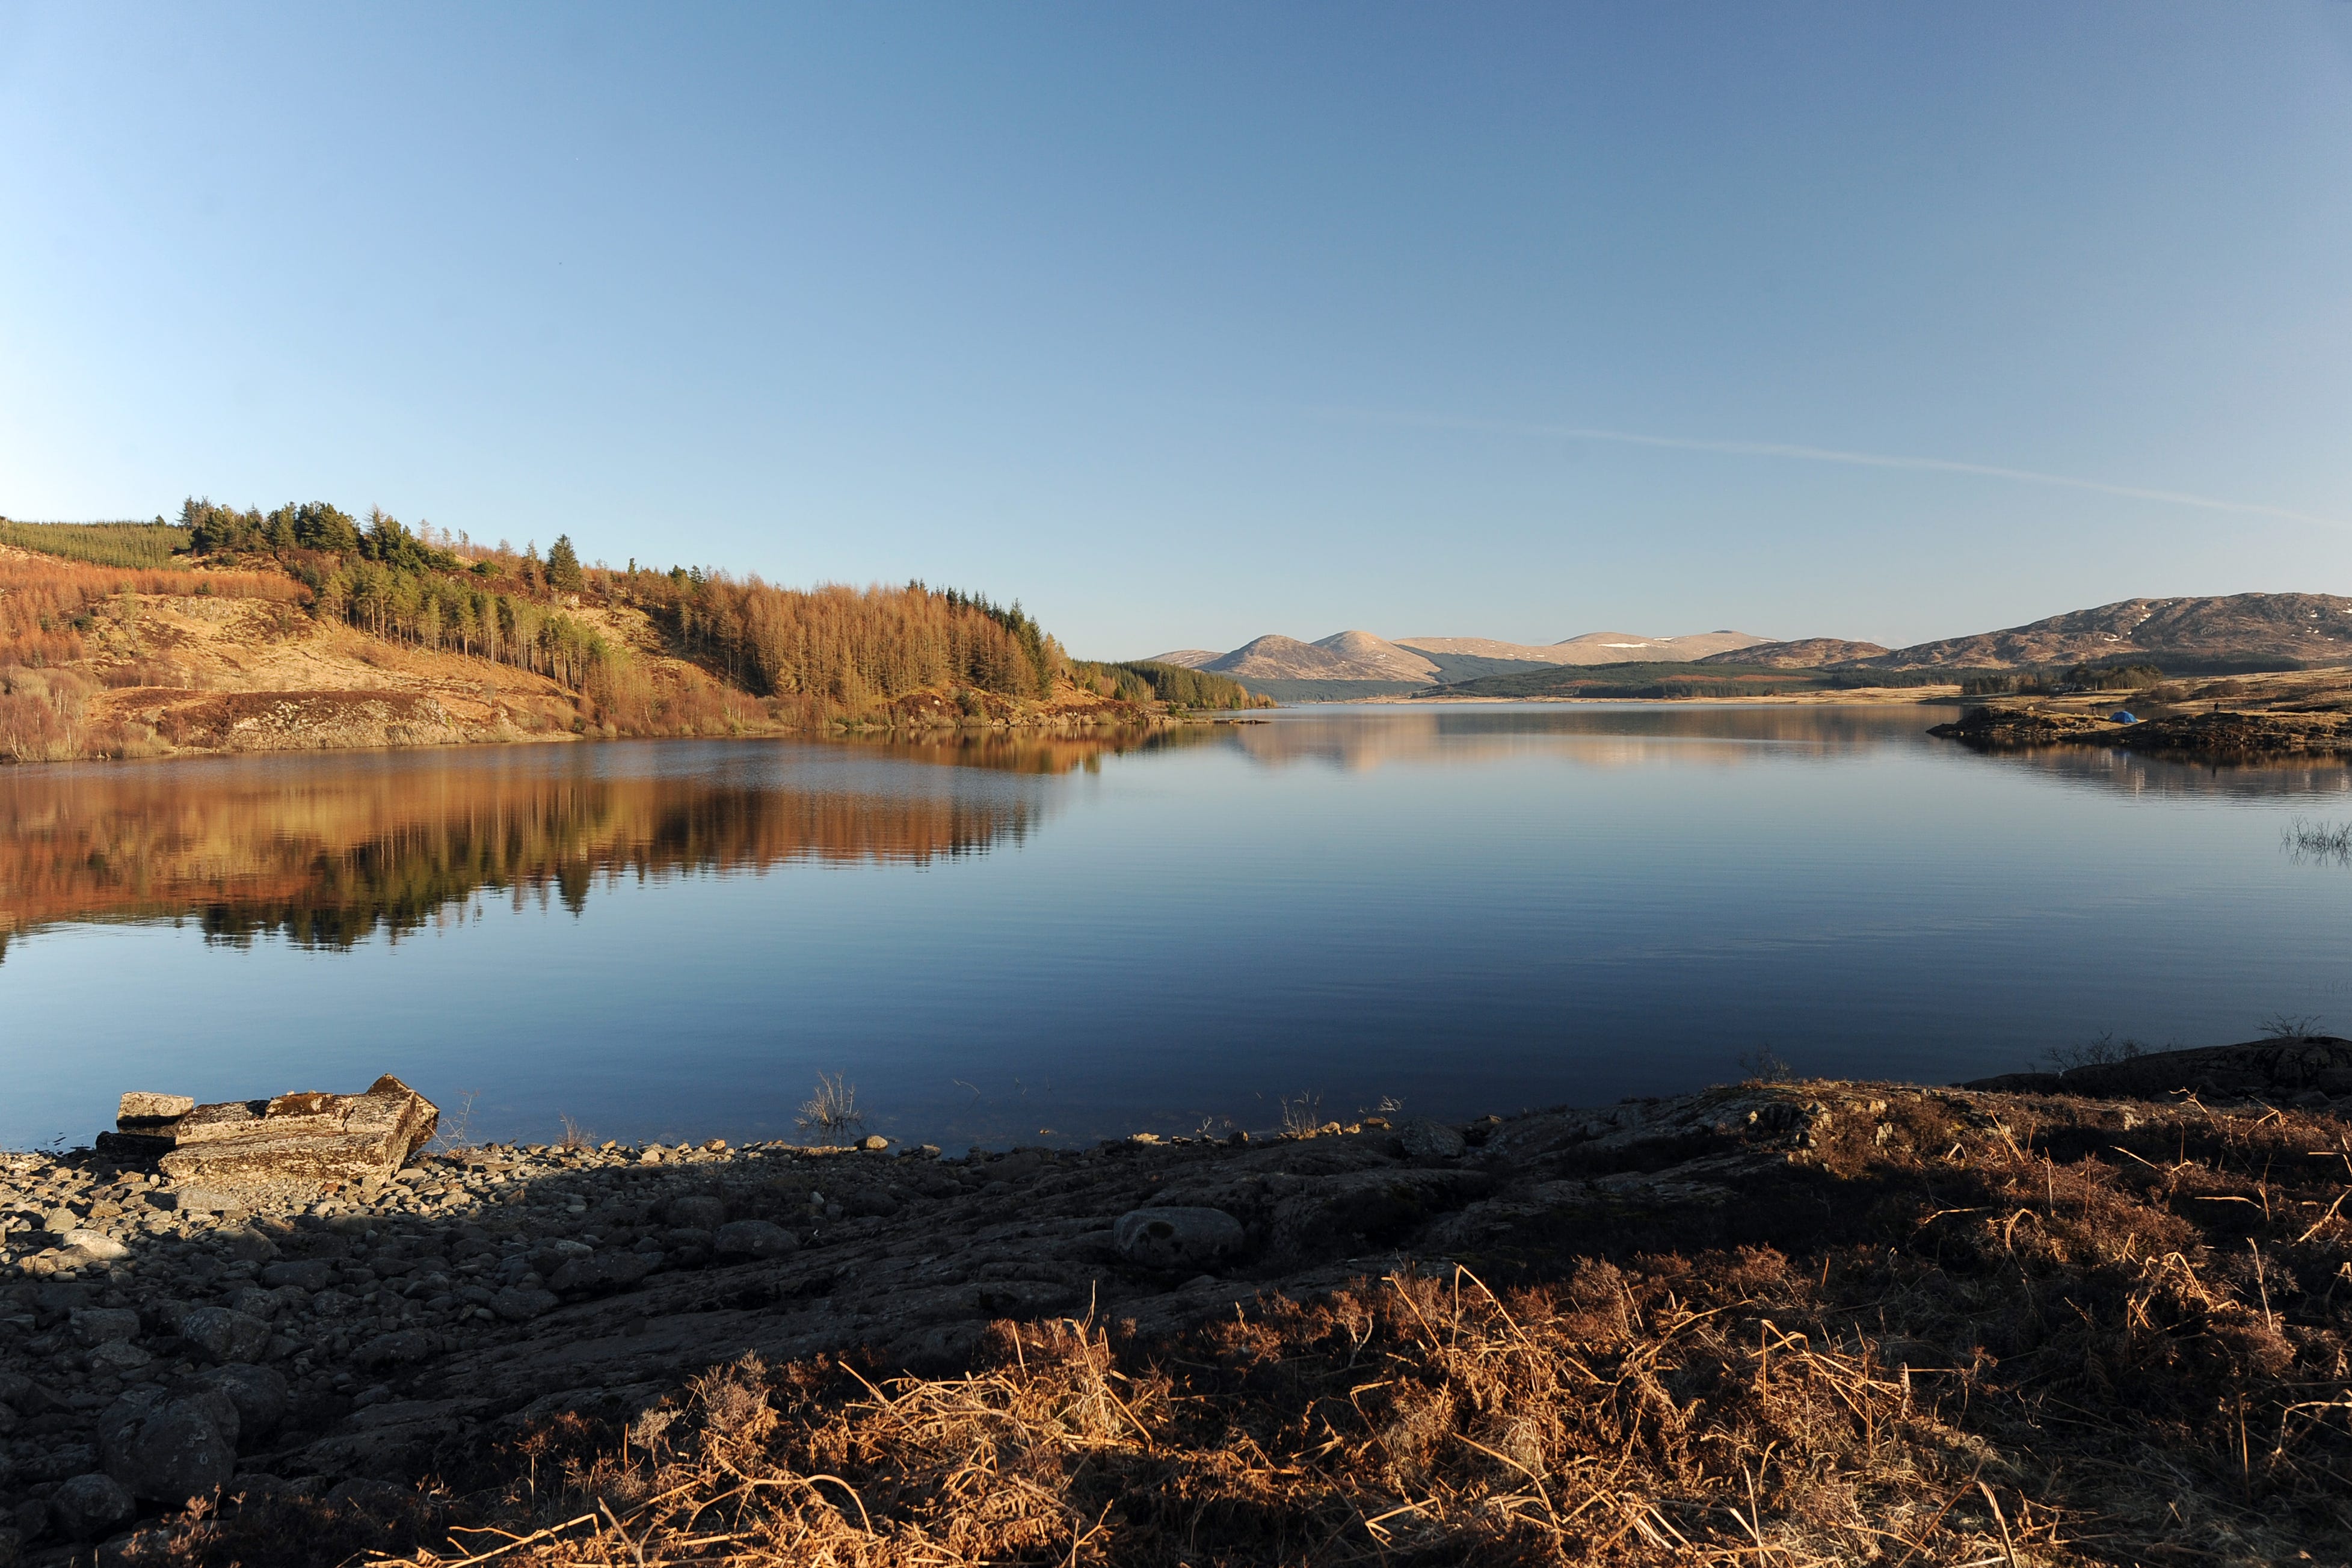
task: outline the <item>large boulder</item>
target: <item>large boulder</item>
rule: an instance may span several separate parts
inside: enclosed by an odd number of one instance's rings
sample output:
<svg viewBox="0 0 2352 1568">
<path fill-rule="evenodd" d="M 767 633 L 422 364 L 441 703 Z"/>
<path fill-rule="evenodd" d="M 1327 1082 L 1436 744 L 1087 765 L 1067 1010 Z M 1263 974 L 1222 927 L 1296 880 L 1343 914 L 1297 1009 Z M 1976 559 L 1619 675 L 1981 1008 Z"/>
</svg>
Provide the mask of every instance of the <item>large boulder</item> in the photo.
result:
<svg viewBox="0 0 2352 1568">
<path fill-rule="evenodd" d="M 799 1244 L 796 1235 L 772 1222 L 756 1219 L 744 1219 L 727 1223 L 718 1228 L 714 1239 L 714 1249 L 721 1257 L 761 1259 L 772 1259 L 789 1255 L 797 1250 Z"/>
<path fill-rule="evenodd" d="M 1418 1117 L 1405 1120 L 1395 1128 L 1398 1147 L 1405 1157 L 1420 1161 L 1451 1160 L 1462 1157 L 1466 1150 L 1466 1140 L 1457 1129 L 1429 1118 Z"/>
<path fill-rule="evenodd" d="M 290 1286 L 312 1292 L 330 1289 L 339 1278 L 339 1270 L 334 1261 L 327 1259 L 308 1259 L 270 1263 L 262 1268 L 260 1275 L 263 1285 L 274 1290 Z"/>
<path fill-rule="evenodd" d="M 267 1347 L 271 1332 L 268 1322 L 233 1309 L 215 1305 L 193 1308 L 180 1316 L 176 1326 L 182 1338 L 198 1348 L 212 1361 L 223 1364 L 250 1362 Z"/>
<path fill-rule="evenodd" d="M 232 1396 L 216 1387 L 205 1387 L 174 1395 L 147 1388 L 121 1397 L 100 1415 L 98 1433 L 101 1463 L 107 1473 L 132 1494 L 157 1502 L 176 1506 L 226 1484 L 234 1473 L 242 1420 Z"/>
<path fill-rule="evenodd" d="M 286 1378 L 273 1368 L 249 1364 L 232 1364 L 216 1367 L 197 1375 L 196 1383 L 218 1390 L 236 1408 L 240 1439 L 268 1437 L 282 1423 L 290 1406 L 290 1391 Z"/>
<path fill-rule="evenodd" d="M 93 1541 L 110 1533 L 134 1515 L 137 1504 L 129 1491 L 111 1477 L 103 1473 L 89 1473 L 74 1477 L 60 1484 L 48 1500 L 48 1514 L 58 1531 L 69 1540 L 79 1542 Z"/>
<path fill-rule="evenodd" d="M 171 1138 L 171 1148 L 159 1161 L 163 1173 L 193 1191 L 217 1193 L 314 1194 L 352 1183 L 367 1188 L 384 1182 L 414 1155 L 437 1125 L 437 1108 L 397 1079 L 386 1074 L 362 1095 L 298 1092 L 268 1100 L 200 1105 L 142 1135 Z"/>
<path fill-rule="evenodd" d="M 1241 1252 L 1247 1239 L 1244 1228 L 1233 1216 L 1216 1208 L 1172 1207 L 1137 1209 L 1118 1219 L 1112 1237 L 1118 1254 L 1129 1261 L 1154 1269 L 1201 1268 Z"/>
</svg>

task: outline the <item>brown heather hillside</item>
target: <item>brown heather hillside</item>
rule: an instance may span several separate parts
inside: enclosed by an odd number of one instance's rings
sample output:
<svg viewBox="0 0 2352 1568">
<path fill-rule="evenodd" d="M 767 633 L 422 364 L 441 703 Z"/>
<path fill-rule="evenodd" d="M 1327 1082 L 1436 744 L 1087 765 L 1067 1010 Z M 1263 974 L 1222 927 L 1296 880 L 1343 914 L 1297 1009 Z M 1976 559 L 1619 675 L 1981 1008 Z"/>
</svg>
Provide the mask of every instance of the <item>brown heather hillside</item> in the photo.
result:
<svg viewBox="0 0 2352 1568">
<path fill-rule="evenodd" d="M 1814 668 L 1848 662 L 1874 659 L 1890 652 L 1877 643 L 1830 638 L 1812 638 L 1788 642 L 1758 643 L 1695 661 L 1700 664 L 1732 664 L 1788 669 Z"/>
<path fill-rule="evenodd" d="M 1171 671 L 1075 663 L 1021 611 L 927 587 L 790 590 L 717 573 L 583 568 L 562 539 L 547 559 L 459 545 L 375 514 L 365 528 L 324 505 L 241 514 L 191 501 L 184 528 L 138 527 L 140 558 L 170 563 L 128 569 L 70 557 L 120 552 L 124 528 L 12 525 L 0 547 L 0 760 L 23 761 L 637 736 L 791 733 L 844 725 L 904 727 L 1103 725 L 1157 721 L 1173 701 L 1248 706 L 1247 694 L 1209 676 L 1171 685 Z"/>
<path fill-rule="evenodd" d="M 1891 669 L 1983 668 L 2147 662 L 2172 670 L 2201 663 L 2277 668 L 2341 664 L 2352 659 L 2352 598 L 2308 593 L 2250 593 L 2232 596 L 2128 600 L 2055 616 L 2006 630 L 1916 644 L 1867 658 L 1866 665 Z"/>
</svg>

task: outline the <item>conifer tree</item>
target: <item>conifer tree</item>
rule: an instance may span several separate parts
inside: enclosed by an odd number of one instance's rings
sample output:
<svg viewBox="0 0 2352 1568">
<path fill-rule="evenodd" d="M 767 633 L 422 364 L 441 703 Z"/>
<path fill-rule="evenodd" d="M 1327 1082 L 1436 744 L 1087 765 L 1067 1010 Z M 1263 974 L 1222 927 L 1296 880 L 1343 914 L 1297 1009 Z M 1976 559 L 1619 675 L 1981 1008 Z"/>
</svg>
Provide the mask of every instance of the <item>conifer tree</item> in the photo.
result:
<svg viewBox="0 0 2352 1568">
<path fill-rule="evenodd" d="M 546 561 L 547 580 L 551 587 L 560 591 L 578 591 L 583 583 L 582 569 L 574 548 L 567 535 L 559 535 L 550 549 Z"/>
</svg>

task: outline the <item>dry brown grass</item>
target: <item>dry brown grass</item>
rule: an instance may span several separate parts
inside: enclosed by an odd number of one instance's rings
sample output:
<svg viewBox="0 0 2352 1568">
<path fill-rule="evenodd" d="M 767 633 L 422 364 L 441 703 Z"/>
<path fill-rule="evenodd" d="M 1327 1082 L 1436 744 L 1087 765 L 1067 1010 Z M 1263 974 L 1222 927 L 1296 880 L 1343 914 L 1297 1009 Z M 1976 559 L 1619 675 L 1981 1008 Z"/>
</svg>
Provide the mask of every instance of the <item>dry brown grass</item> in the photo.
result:
<svg viewBox="0 0 2352 1568">
<path fill-rule="evenodd" d="M 417 1568 L 478 1563 L 798 1565 L 1519 1563 L 1788 1565 L 2345 1562 L 2352 1539 L 2352 1136 L 2332 1116 L 2009 1101 L 2000 1121 L 1959 1096 L 1927 1096 L 1819 1143 L 1789 1179 L 1818 1182 L 1822 1243 L 1796 1255 L 1766 1245 L 1587 1254 L 1549 1281 L 1495 1290 L 1468 1267 L 1397 1270 L 1307 1302 L 1278 1298 L 1174 1338 L 1143 1339 L 1087 1320 L 1000 1324 L 971 1370 L 952 1378 L 891 1377 L 847 1361 L 721 1365 L 618 1429 L 562 1417 L 496 1453 L 455 1491 L 446 1538 L 411 1521 L 368 1541 Z M 322 1517 L 285 1504 L 184 1525 L 134 1562 L 320 1562 Z"/>
</svg>

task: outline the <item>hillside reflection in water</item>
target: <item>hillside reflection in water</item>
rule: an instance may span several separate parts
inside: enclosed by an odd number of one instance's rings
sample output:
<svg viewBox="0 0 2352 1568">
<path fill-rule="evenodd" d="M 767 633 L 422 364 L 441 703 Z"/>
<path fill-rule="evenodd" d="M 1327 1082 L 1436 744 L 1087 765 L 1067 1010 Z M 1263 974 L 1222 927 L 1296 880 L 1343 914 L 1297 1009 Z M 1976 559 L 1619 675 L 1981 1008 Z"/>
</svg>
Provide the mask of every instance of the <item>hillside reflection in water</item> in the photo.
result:
<svg viewBox="0 0 2352 1568">
<path fill-rule="evenodd" d="M 482 895 L 558 903 L 578 914 L 598 883 L 625 876 L 644 883 L 691 873 L 760 872 L 798 861 L 925 863 L 1022 840 L 1040 820 L 1045 798 L 1024 782 L 1097 766 L 1105 755 L 1171 743 L 1166 733 L 1034 741 L 987 735 L 841 749 L 752 746 L 530 747 L 222 759 L 166 766 L 0 768 L 0 956 L 9 937 L 65 921 L 193 920 L 208 938 L 243 944 L 268 934 L 304 946 L 346 948 L 381 930 L 394 939 L 436 920 L 464 919 Z M 975 772 L 980 785 L 884 765 L 910 761 Z"/>
</svg>

